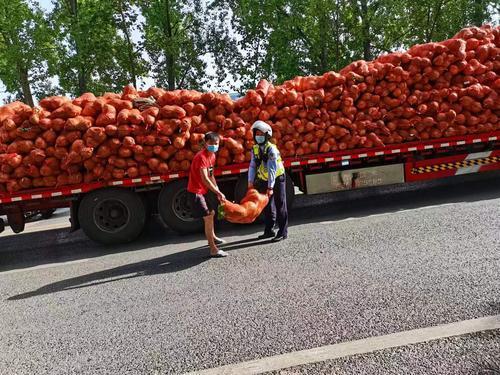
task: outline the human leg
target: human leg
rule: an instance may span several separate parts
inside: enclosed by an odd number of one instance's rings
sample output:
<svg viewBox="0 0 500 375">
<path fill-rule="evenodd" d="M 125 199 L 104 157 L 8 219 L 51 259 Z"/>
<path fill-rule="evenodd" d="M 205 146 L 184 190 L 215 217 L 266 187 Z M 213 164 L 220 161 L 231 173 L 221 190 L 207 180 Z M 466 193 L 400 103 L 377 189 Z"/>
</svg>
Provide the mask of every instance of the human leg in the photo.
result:
<svg viewBox="0 0 500 375">
<path fill-rule="evenodd" d="M 275 236 L 274 228 L 276 221 L 276 211 L 274 202 L 273 197 L 271 197 L 268 204 L 264 209 L 264 220 L 265 228 L 264 233 L 258 239 L 270 238 Z M 267 181 L 257 179 L 254 185 L 257 190 L 262 194 L 265 194 L 267 191 Z"/>
<path fill-rule="evenodd" d="M 276 218 L 279 229 L 276 238 L 286 238 L 288 234 L 288 217 L 286 197 L 286 181 L 285 174 L 277 178 L 275 186 L 273 195 L 276 208 Z"/>
</svg>

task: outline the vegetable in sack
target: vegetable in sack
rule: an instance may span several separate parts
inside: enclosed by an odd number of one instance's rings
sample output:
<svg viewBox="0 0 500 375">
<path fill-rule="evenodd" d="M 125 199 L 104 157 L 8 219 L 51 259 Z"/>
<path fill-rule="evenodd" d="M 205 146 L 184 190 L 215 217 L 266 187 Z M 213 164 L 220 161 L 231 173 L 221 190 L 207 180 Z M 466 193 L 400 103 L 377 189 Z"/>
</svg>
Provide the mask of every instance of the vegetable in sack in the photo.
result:
<svg viewBox="0 0 500 375">
<path fill-rule="evenodd" d="M 246 224 L 254 222 L 268 204 L 269 200 L 268 196 L 264 194 L 260 194 L 256 189 L 249 189 L 239 205 L 238 204 L 227 201 L 220 205 L 218 210 L 219 218 L 234 223 Z"/>
</svg>

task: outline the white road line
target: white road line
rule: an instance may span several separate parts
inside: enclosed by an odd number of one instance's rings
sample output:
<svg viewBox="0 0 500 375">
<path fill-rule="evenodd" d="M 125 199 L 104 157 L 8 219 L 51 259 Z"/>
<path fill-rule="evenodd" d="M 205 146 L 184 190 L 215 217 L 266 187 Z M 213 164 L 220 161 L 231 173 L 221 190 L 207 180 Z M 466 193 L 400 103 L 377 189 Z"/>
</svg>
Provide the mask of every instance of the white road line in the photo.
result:
<svg viewBox="0 0 500 375">
<path fill-rule="evenodd" d="M 21 233 L 25 234 L 34 233 L 39 232 L 60 229 L 69 228 L 71 224 L 66 221 L 62 222 L 57 222 L 52 224 L 30 223 L 26 224 L 26 229 Z M 17 235 L 9 228 L 11 227 L 6 227 L 4 232 L 0 235 L 0 239 L 1 238 Z"/>
<path fill-rule="evenodd" d="M 82 263 L 88 262 L 91 259 L 79 259 L 81 260 L 67 261 L 68 262 L 53 263 L 36 266 L 27 268 L 17 269 L 1 272 L 0 271 L 0 276 L 10 274 L 26 272 L 43 269 L 51 268 L 56 267 L 73 264 Z"/>
<path fill-rule="evenodd" d="M 192 375 L 197 374 L 201 375 L 230 374 L 240 375 L 257 374 L 324 361 L 361 354 L 369 353 L 380 350 L 415 344 L 456 336 L 490 330 L 500 329 L 500 315 L 486 317 L 412 330 L 347 342 L 288 353 L 210 369 L 197 371 L 188 373 Z"/>
<path fill-rule="evenodd" d="M 324 225 L 328 225 L 332 224 L 346 221 L 361 220 L 374 218 L 379 217 L 389 216 L 396 215 L 409 212 L 426 210 L 430 209 L 439 208 L 456 205 L 456 203 L 442 203 L 444 204 L 426 206 L 400 210 L 392 212 L 388 212 L 368 215 L 356 217 L 350 217 L 342 219 L 336 220 L 322 221 L 317 224 Z"/>
</svg>

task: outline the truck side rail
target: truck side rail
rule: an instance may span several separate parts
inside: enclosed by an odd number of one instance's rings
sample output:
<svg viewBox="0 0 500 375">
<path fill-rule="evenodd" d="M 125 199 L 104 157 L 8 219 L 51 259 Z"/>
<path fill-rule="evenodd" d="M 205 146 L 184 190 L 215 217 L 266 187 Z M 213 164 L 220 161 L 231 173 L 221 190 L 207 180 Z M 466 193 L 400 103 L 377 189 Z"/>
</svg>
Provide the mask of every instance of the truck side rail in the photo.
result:
<svg viewBox="0 0 500 375">
<path fill-rule="evenodd" d="M 458 146 L 492 142 L 500 140 L 500 131 L 494 132 L 415 142 L 410 142 L 402 144 L 388 145 L 384 147 L 337 151 L 328 153 L 316 154 L 293 158 L 285 158 L 284 163 L 286 168 L 330 163 L 335 162 L 346 162 L 350 160 L 367 159 L 384 156 L 450 148 Z M 97 182 L 54 188 L 39 189 L 19 192 L 12 194 L 0 193 L 0 204 L 15 203 L 15 202 L 64 197 L 81 194 L 104 187 L 129 187 L 159 184 L 188 176 L 188 172 L 177 172 L 172 174 L 147 176 L 104 182 Z M 215 176 L 235 175 L 244 173 L 248 171 L 248 163 L 215 168 Z"/>
</svg>

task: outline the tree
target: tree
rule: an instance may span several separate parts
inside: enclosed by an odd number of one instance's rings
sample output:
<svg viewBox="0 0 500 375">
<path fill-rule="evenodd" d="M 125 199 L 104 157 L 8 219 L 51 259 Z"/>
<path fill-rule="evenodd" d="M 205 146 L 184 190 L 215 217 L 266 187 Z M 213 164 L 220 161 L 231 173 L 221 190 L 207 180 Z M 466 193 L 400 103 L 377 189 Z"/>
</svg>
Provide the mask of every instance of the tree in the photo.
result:
<svg viewBox="0 0 500 375">
<path fill-rule="evenodd" d="M 243 87 L 252 87 L 262 77 L 280 83 L 297 75 L 321 74 L 332 69 L 339 70 L 354 58 L 361 58 L 357 52 L 361 40 L 366 41 L 366 58 L 371 52 L 371 42 L 372 34 L 368 33 L 369 29 L 360 26 L 364 20 L 369 22 L 368 16 L 373 17 L 366 12 L 364 19 L 356 14 L 352 3 L 345 0 L 265 0 L 258 2 L 247 0 L 218 0 L 219 7 L 229 7 L 233 15 L 232 25 L 237 35 L 241 37 L 237 43 L 240 54 L 239 61 L 235 65 L 233 75 L 239 77 L 244 83 Z M 365 30 L 364 39 L 360 37 Z"/>
<path fill-rule="evenodd" d="M 116 26 L 123 36 L 123 48 L 117 48 L 118 55 L 117 58 L 123 69 L 129 74 L 129 82 L 137 88 L 137 83 L 138 77 L 146 73 L 146 63 L 142 57 L 140 48 L 134 43 L 132 34 L 135 24 L 137 24 L 139 14 L 138 9 L 133 6 L 133 2 L 125 0 L 113 0 L 113 4 L 115 11 L 114 17 Z"/>
<path fill-rule="evenodd" d="M 466 8 L 466 13 L 467 24 L 470 25 L 480 26 L 485 23 L 490 22 L 496 18 L 496 22 L 498 22 L 500 15 L 500 4 L 498 1 L 480 0 L 473 0 L 468 2 L 471 4 Z M 494 18 L 493 16 L 497 16 Z"/>
<path fill-rule="evenodd" d="M 52 47 L 52 35 L 40 8 L 34 3 L 31 7 L 23 0 L 0 0 L 0 79 L 4 84 L 9 92 L 16 93 L 15 97 L 32 106 L 34 105 L 34 93 L 44 94 L 53 90 L 52 86 L 47 79 L 48 73 L 48 63 L 51 59 Z"/>
<path fill-rule="evenodd" d="M 348 63 L 350 62 L 350 55 L 345 42 L 348 31 L 345 20 L 346 9 L 347 3 L 342 0 L 310 0 L 309 5 L 305 11 L 304 36 L 307 36 L 305 45 L 307 46 L 306 53 L 310 60 L 310 64 L 306 64 L 306 71 L 312 74 L 322 74 L 327 71 L 332 70 L 339 70 Z"/>
<path fill-rule="evenodd" d="M 238 91 L 241 87 L 240 80 L 233 75 L 237 70 L 235 66 L 242 64 L 244 59 L 240 52 L 236 34 L 232 27 L 231 21 L 233 18 L 232 10 L 228 7 L 221 4 L 217 0 L 209 3 L 204 13 L 203 24 L 205 25 L 206 45 L 210 47 L 206 54 L 212 60 L 213 74 L 207 74 L 208 82 L 208 88 L 215 89 L 225 88 L 229 91 Z"/>
<path fill-rule="evenodd" d="M 363 59 L 369 61 L 373 59 L 382 53 L 389 52 L 401 46 L 401 42 L 407 35 L 408 29 L 405 23 L 409 21 L 401 16 L 406 13 L 405 4 L 400 0 L 350 0 L 345 3 L 342 11 L 345 28 L 345 41 L 347 45 L 347 52 L 350 56 L 351 60 Z"/>
<path fill-rule="evenodd" d="M 123 0 L 110 1 L 90 0 L 58 0 L 51 15 L 52 24 L 57 33 L 58 62 L 54 71 L 58 74 L 61 86 L 67 93 L 79 95 L 87 91 L 102 93 L 106 91 L 118 91 L 124 86 L 137 80 L 137 75 L 144 71 L 144 64 L 140 57 L 140 53 L 135 50 L 129 31 L 130 23 L 134 20 L 128 4 Z"/>
<path fill-rule="evenodd" d="M 279 83 L 296 75 L 321 74 L 329 70 L 338 70 L 353 61 L 361 59 L 372 60 L 382 53 L 403 49 L 415 44 L 449 38 L 461 29 L 472 24 L 480 25 L 491 20 L 494 13 L 498 14 L 498 2 L 482 0 L 279 0 L 214 0 L 212 4 L 220 9 L 221 13 L 231 17 L 231 27 L 237 36 L 224 43 L 233 57 L 233 66 L 224 65 L 224 70 L 229 71 L 242 83 L 244 88 L 253 87 L 260 78 L 267 78 Z"/>
<path fill-rule="evenodd" d="M 484 0 L 426 0 L 418 1 L 406 0 L 406 7 L 408 8 L 406 27 L 410 31 L 404 45 L 408 46 L 417 43 L 424 43 L 446 39 L 451 37 L 461 29 L 465 27 L 473 25 L 480 26 L 486 22 L 491 21 L 492 12 L 489 10 L 494 8 L 496 2 Z"/>
<path fill-rule="evenodd" d="M 183 1 L 169 0 L 144 0 L 139 2 L 144 20 L 142 27 L 144 39 L 143 46 L 150 58 L 153 76 L 157 84 L 165 86 L 172 90 L 185 87 L 196 88 L 201 88 L 206 81 L 205 73 L 206 63 L 202 58 L 207 52 L 206 38 L 203 32 L 203 24 L 201 20 L 201 16 L 203 9 L 201 2 L 194 0 Z"/>
<path fill-rule="evenodd" d="M 299 74 L 306 74 L 309 62 L 305 53 L 308 41 L 304 31 L 304 12 L 306 7 L 301 0 L 265 0 L 258 2 L 250 0 L 221 0 L 213 3 L 219 7 L 229 9 L 231 16 L 231 28 L 235 35 L 230 46 L 232 57 L 231 66 L 227 67 L 234 77 L 242 83 L 242 88 L 254 87 L 259 79 L 264 78 L 279 82 Z"/>
</svg>

